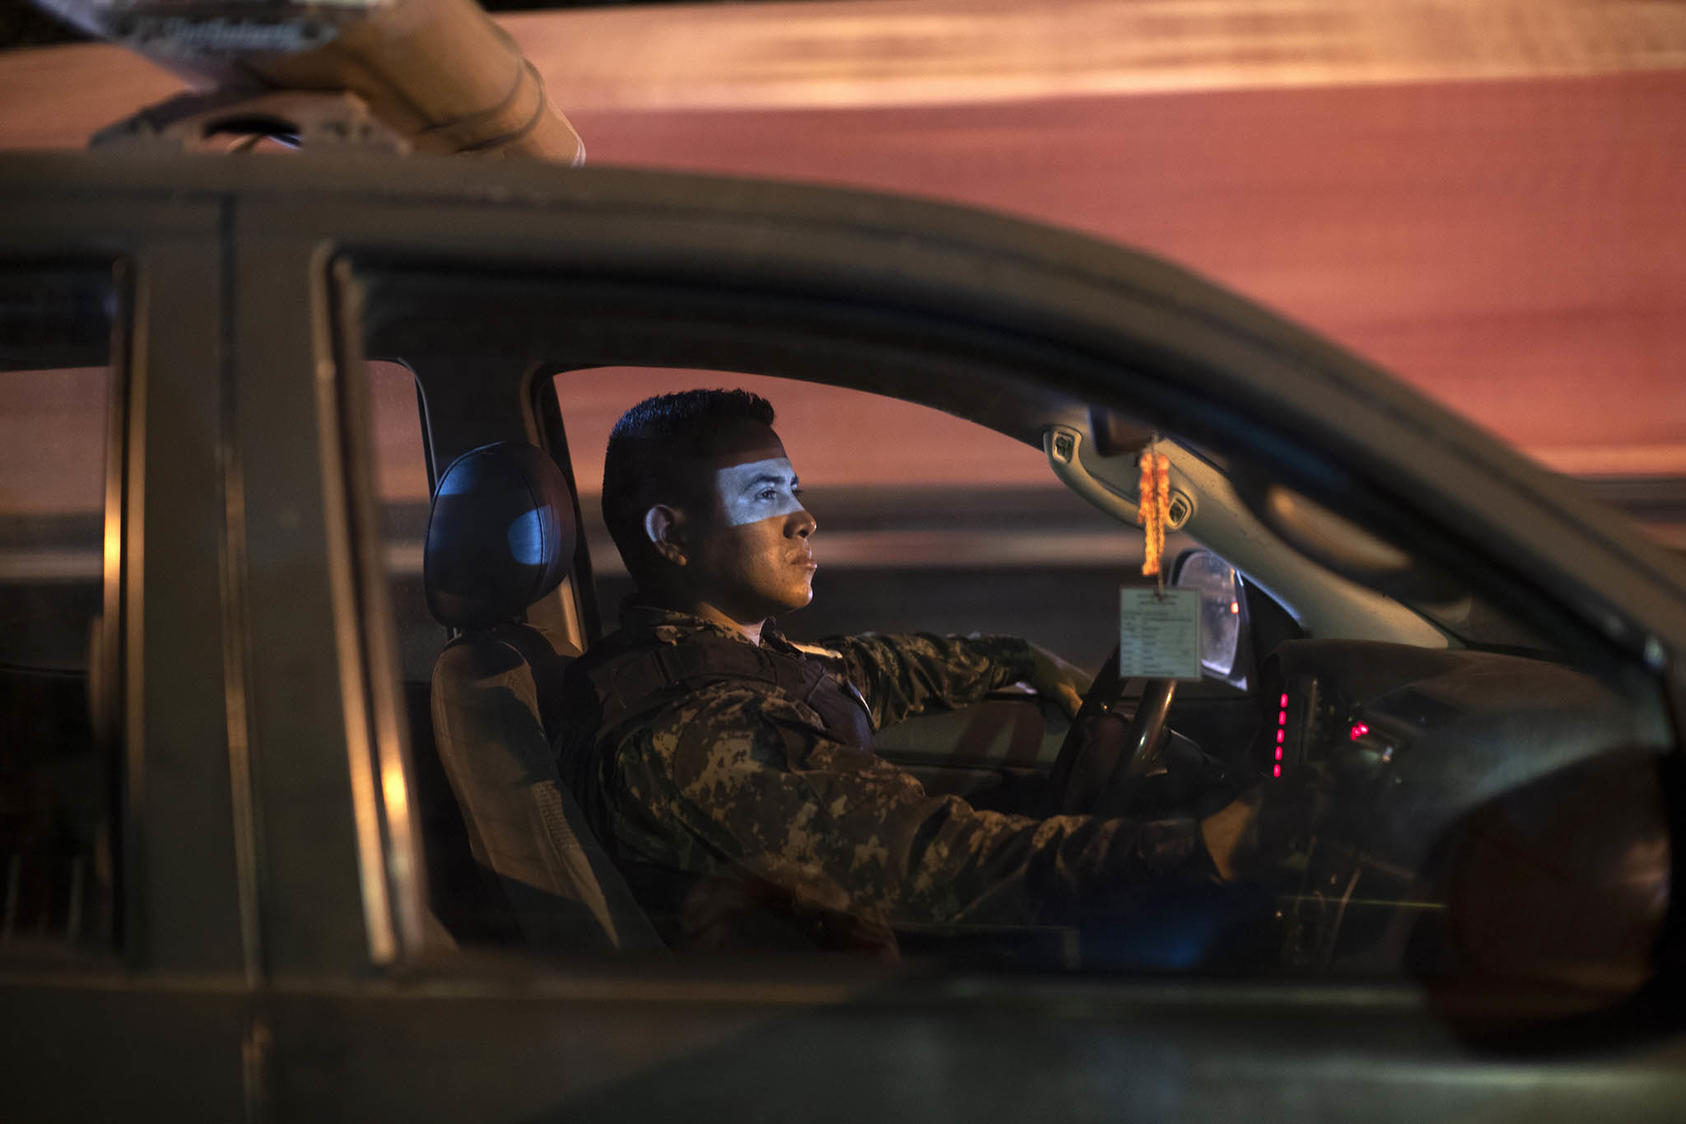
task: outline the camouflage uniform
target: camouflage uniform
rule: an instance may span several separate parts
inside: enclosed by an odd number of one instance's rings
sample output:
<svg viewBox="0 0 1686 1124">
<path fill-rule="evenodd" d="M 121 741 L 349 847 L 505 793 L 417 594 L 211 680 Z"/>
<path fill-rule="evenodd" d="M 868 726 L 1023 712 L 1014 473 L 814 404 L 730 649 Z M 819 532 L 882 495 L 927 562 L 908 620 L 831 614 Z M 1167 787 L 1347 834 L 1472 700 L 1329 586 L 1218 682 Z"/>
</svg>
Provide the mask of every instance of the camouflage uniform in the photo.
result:
<svg viewBox="0 0 1686 1124">
<path fill-rule="evenodd" d="M 1130 884 L 1158 876 L 1210 877 L 1211 865 L 1193 820 L 1137 822 L 1070 815 L 1039 819 L 975 809 L 957 796 L 929 796 L 915 777 L 847 737 L 793 692 L 761 679 L 725 675 L 704 683 L 668 684 L 625 714 L 592 710 L 592 672 L 630 653 L 731 641 L 755 649 L 737 633 L 694 616 L 645 607 L 624 610 L 621 628 L 570 669 L 568 713 L 580 716 L 560 741 L 562 773 L 657 924 L 672 920 L 686 891 L 699 880 L 734 868 L 824 906 L 899 926 L 1057 922 L 1102 909 Z M 1031 675 L 1032 650 L 1018 639 L 869 634 L 825 640 L 828 657 L 792 645 L 768 627 L 761 646 L 807 670 L 818 657 L 870 714 L 872 729 L 929 711 L 972 705 L 992 690 Z"/>
</svg>

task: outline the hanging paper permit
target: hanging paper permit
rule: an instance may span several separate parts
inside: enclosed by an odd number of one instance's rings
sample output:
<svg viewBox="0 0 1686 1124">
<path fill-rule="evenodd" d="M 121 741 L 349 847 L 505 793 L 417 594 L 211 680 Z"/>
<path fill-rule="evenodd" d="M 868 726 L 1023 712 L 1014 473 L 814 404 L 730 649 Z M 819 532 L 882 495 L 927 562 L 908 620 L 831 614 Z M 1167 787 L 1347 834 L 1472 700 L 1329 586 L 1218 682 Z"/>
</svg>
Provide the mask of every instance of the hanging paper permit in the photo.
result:
<svg viewBox="0 0 1686 1124">
<path fill-rule="evenodd" d="M 1119 667 L 1119 676 L 1197 680 L 1202 677 L 1200 616 L 1202 607 L 1200 591 L 1193 589 L 1158 589 L 1127 586 L 1121 589 Z"/>
<path fill-rule="evenodd" d="M 1157 579 L 1152 588 L 1126 586 L 1121 589 L 1119 671 L 1122 676 L 1192 680 L 1201 677 L 1200 650 L 1201 593 L 1192 589 L 1165 589 L 1163 563 L 1166 533 L 1171 523 L 1169 468 L 1169 456 L 1157 453 L 1151 443 L 1139 456 L 1138 521 L 1144 529 L 1144 557 L 1141 574 Z"/>
</svg>

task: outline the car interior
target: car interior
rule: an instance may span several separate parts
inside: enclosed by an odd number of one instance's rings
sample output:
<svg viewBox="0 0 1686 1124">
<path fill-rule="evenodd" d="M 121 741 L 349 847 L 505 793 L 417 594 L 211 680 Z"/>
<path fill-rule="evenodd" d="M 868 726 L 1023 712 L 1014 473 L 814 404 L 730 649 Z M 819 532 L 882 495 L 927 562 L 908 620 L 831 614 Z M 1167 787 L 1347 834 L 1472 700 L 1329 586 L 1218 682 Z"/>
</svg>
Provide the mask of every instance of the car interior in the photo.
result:
<svg viewBox="0 0 1686 1124">
<path fill-rule="evenodd" d="M 637 372 L 666 371 L 674 388 L 781 377 L 926 405 L 1012 440 L 1112 529 L 1116 553 L 1096 560 L 1111 589 L 1131 584 L 1125 543 L 1135 541 L 1135 456 L 1149 440 L 1170 456 L 1179 520 L 1168 546 L 1172 583 L 1202 589 L 1209 634 L 1221 637 L 1201 682 L 1174 686 L 1118 675 L 1097 649 L 1069 654 L 1100 675 L 1076 724 L 1022 692 L 1005 692 L 974 712 L 923 718 L 880 732 L 876 747 L 928 785 L 1004 811 L 1147 815 L 1207 809 L 1245 783 L 1316 789 L 1321 811 L 1283 836 L 1281 863 L 1270 879 L 1221 895 L 1145 903 L 1139 925 L 1075 932 L 902 932 L 903 951 L 1031 966 L 1153 972 L 1207 970 L 1385 976 L 1492 968 L 1492 936 L 1447 933 L 1452 897 L 1442 875 L 1476 850 L 1469 823 L 1528 821 L 1569 789 L 1628 782 L 1598 771 L 1630 750 L 1649 764 L 1671 736 L 1655 694 L 1583 645 L 1497 575 L 1459 571 L 1448 548 L 1401 549 L 1401 526 L 1359 526 L 1242 451 L 1161 436 L 1111 403 L 1062 392 L 1001 356 L 959 359 L 808 325 L 773 332 L 710 307 L 703 328 L 670 311 L 652 321 L 618 293 L 580 312 L 577 294 L 489 278 L 443 310 L 424 275 L 371 275 L 365 354 L 416 388 L 386 398 L 420 415 L 433 510 L 426 538 L 426 605 L 451 633 L 427 689 L 409 683 L 412 755 L 436 913 L 460 942 L 512 934 L 547 952 L 655 948 L 601 841 L 592 839 L 543 748 L 555 737 L 546 695 L 558 667 L 612 627 L 613 601 L 596 593 L 627 590 L 606 538 L 590 531 L 580 483 L 598 469 L 569 446 L 587 446 L 584 414 L 565 407 L 570 379 L 598 372 L 638 387 Z M 477 528 L 460 510 L 505 511 L 508 483 L 486 475 L 496 500 L 464 500 L 461 455 L 507 461 L 555 533 L 517 579 L 441 561 L 504 540 L 497 520 Z M 1596 890 L 1584 869 L 1572 888 L 1628 936 L 1661 916 L 1654 878 Z M 1076 732 L 1095 711 L 1113 707 L 1151 735 L 1151 753 L 1087 746 Z M 433 567 L 474 576 L 465 603 L 500 606 L 496 628 L 443 606 Z M 1650 806 L 1636 836 L 1587 844 L 1609 860 L 1614 850 L 1655 855 L 1663 815 Z M 1084 606 L 1105 637 L 1116 603 Z M 1598 954 L 1632 967 L 1608 931 Z M 1536 828 L 1526 847 L 1560 848 Z M 1178 940 L 1142 940 L 1145 931 L 1182 933 Z M 552 311 L 565 302 L 573 318 L 560 328 Z"/>
</svg>

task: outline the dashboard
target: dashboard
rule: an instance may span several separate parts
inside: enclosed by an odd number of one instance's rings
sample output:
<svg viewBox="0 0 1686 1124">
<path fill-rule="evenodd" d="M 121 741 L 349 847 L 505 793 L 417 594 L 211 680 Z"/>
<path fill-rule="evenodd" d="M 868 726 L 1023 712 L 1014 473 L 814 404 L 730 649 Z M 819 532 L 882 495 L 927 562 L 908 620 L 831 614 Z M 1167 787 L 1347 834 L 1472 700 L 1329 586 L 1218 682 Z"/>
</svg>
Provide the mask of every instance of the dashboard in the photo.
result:
<svg viewBox="0 0 1686 1124">
<path fill-rule="evenodd" d="M 1276 909 L 1282 962 L 1288 967 L 1389 972 L 1400 970 L 1424 918 L 1442 918 L 1449 908 L 1440 867 L 1461 826 L 1484 807 L 1538 780 L 1612 751 L 1667 744 L 1666 731 L 1653 730 L 1619 692 L 1584 672 L 1542 659 L 1491 651 L 1428 649 L 1374 642 L 1298 640 L 1282 644 L 1262 666 L 1260 681 L 1265 714 L 1248 762 L 1266 786 L 1319 811 L 1283 839 Z"/>
</svg>

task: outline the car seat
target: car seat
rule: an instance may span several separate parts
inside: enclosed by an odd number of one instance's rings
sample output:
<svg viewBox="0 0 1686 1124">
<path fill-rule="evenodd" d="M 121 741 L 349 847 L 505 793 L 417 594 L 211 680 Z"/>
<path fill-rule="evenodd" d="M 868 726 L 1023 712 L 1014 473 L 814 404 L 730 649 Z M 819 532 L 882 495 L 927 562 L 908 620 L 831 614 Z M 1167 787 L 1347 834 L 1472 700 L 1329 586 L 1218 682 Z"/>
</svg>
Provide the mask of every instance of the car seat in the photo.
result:
<svg viewBox="0 0 1686 1124">
<path fill-rule="evenodd" d="M 523 940 L 539 949 L 574 951 L 662 947 L 657 935 L 559 779 L 553 749 L 561 676 L 574 653 L 564 653 L 523 620 L 527 607 L 558 588 L 574 556 L 577 531 L 572 495 L 560 470 L 545 452 L 531 445 L 505 442 L 482 446 L 455 459 L 441 476 L 433 499 L 424 551 L 424 585 L 429 612 L 458 635 L 440 653 L 431 676 L 431 708 L 435 747 L 464 820 L 474 860 L 514 918 Z"/>
</svg>

